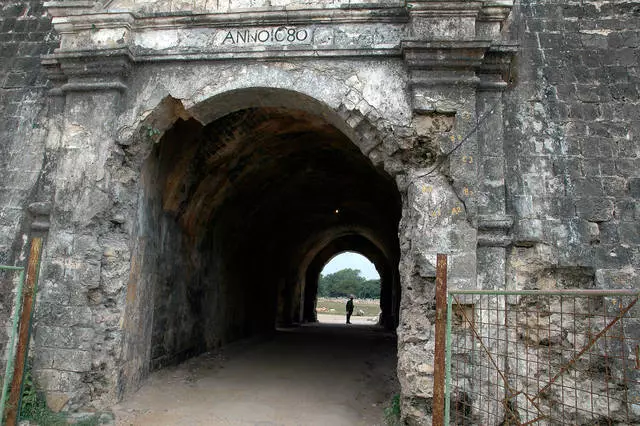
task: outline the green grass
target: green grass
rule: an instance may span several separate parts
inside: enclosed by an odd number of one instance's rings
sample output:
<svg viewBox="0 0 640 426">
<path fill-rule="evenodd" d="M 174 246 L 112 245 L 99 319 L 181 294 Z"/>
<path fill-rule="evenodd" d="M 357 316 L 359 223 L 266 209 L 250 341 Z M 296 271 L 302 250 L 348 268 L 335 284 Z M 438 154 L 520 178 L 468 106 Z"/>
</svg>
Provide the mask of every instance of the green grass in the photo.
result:
<svg viewBox="0 0 640 426">
<path fill-rule="evenodd" d="M 37 390 L 32 378 L 30 365 L 28 365 L 25 374 L 23 382 L 23 391 L 19 416 L 20 421 L 27 420 L 31 425 L 48 426 L 65 426 L 71 424 L 64 413 L 56 413 L 50 410 L 47 405 L 43 394 Z M 103 424 L 98 414 L 82 419 L 78 419 L 72 423 L 76 426 L 97 426 Z"/>
<path fill-rule="evenodd" d="M 326 298 L 318 298 L 316 310 L 318 314 L 324 314 L 341 315 L 346 313 L 346 305 L 347 299 L 342 300 L 333 298 L 330 299 Z M 354 317 L 359 310 L 364 311 L 364 316 L 378 316 L 380 312 L 379 301 L 370 299 L 366 300 L 362 300 L 354 299 Z M 330 312 L 330 309 L 334 309 L 335 312 Z"/>
<path fill-rule="evenodd" d="M 400 394 L 395 394 L 392 398 L 390 404 L 384 411 L 385 421 L 388 426 L 393 426 L 400 425 L 400 418 L 401 414 L 400 405 Z"/>
<path fill-rule="evenodd" d="M 64 415 L 59 413 L 52 412 L 47 406 L 43 395 L 37 391 L 32 379 L 31 370 L 28 365 L 23 381 L 23 390 L 21 408 L 19 415 L 19 420 L 27 420 L 32 424 L 52 426 L 62 426 L 68 424 Z"/>
</svg>

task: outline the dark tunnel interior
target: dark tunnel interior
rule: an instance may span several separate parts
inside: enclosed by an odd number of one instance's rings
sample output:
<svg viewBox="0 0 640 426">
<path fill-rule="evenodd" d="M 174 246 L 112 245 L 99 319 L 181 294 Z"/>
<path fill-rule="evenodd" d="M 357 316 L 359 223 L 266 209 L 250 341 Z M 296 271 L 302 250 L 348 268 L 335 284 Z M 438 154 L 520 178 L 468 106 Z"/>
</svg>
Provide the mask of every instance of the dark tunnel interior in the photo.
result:
<svg viewBox="0 0 640 426">
<path fill-rule="evenodd" d="M 204 126 L 194 119 L 178 119 L 155 146 L 143 169 L 138 217 L 139 233 L 147 235 L 144 274 L 153 286 L 153 320 L 149 355 L 152 369 L 175 363 L 233 341 L 274 331 L 276 327 L 316 321 L 315 306 L 319 274 L 325 263 L 338 253 L 348 250 L 360 252 L 374 263 L 381 276 L 381 324 L 390 329 L 397 327 L 400 289 L 397 266 L 399 257 L 398 228 L 401 211 L 401 199 L 394 180 L 373 165 L 354 143 L 322 115 L 298 109 L 268 106 L 237 109 Z"/>
</svg>

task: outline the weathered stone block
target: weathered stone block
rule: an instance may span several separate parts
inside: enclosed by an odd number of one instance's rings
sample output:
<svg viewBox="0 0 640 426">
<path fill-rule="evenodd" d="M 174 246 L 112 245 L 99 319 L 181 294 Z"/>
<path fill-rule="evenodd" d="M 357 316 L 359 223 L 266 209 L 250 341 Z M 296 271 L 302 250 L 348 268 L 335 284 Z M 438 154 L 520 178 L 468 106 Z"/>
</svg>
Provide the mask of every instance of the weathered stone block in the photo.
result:
<svg viewBox="0 0 640 426">
<path fill-rule="evenodd" d="M 82 326 L 92 326 L 92 310 L 87 306 L 65 306 L 57 305 L 52 301 L 47 301 L 47 303 L 42 303 L 45 301 L 41 301 L 38 307 L 37 314 L 38 319 L 44 324 L 61 327 Z"/>
<path fill-rule="evenodd" d="M 610 245 L 608 246 L 603 246 L 595 248 L 595 262 L 597 268 L 602 269 L 615 269 L 627 267 L 631 264 L 632 256 L 632 251 L 629 249 L 621 245 Z"/>
<path fill-rule="evenodd" d="M 602 182 L 605 195 L 611 197 L 624 197 L 627 193 L 627 179 L 620 177 L 612 176 L 602 178 Z"/>
<path fill-rule="evenodd" d="M 91 352 L 72 349 L 48 348 L 42 348 L 37 359 L 37 364 L 34 366 L 38 369 L 44 369 L 61 370 L 75 372 L 83 372 L 91 370 Z"/>
<path fill-rule="evenodd" d="M 50 267 L 54 265 L 50 265 L 47 269 L 47 273 L 40 285 L 39 293 L 41 298 L 48 303 L 55 303 L 64 306 L 69 305 L 70 293 L 69 288 L 64 282 L 63 277 L 55 274 L 51 274 L 52 270 L 62 271 L 62 268 Z"/>
<path fill-rule="evenodd" d="M 50 391 L 54 391 L 69 392 L 77 389 L 77 387 L 81 382 L 82 374 L 72 372 L 49 369 L 43 369 L 37 371 L 35 375 L 35 380 L 38 388 Z"/>
<path fill-rule="evenodd" d="M 626 268 L 624 269 L 597 269 L 595 275 L 595 283 L 597 288 L 639 288 L 640 284 L 640 275 L 632 268 Z"/>
<path fill-rule="evenodd" d="M 84 327 L 53 327 L 45 325 L 39 325 L 34 329 L 35 341 L 35 346 L 40 347 L 90 350 L 94 342 L 95 332 L 94 328 Z"/>
<path fill-rule="evenodd" d="M 574 182 L 575 193 L 581 196 L 585 197 L 595 197 L 600 195 L 604 195 L 604 191 L 602 185 L 601 179 L 594 177 L 586 177 L 588 178 L 576 179 L 575 178 Z"/>
<path fill-rule="evenodd" d="M 622 242 L 635 245 L 640 245 L 640 222 L 636 221 L 632 222 L 624 222 L 619 224 L 619 230 Z"/>
<path fill-rule="evenodd" d="M 523 219 L 515 221 L 514 228 L 513 232 L 514 236 L 514 243 L 519 244 L 531 244 L 536 242 L 540 242 L 544 240 L 544 228 L 542 220 L 536 219 Z"/>
<path fill-rule="evenodd" d="M 485 247 L 478 250 L 477 260 L 478 282 L 478 287 L 484 289 L 503 289 L 505 285 L 505 277 L 504 273 L 505 269 L 505 249 L 501 247 Z"/>
<path fill-rule="evenodd" d="M 640 178 L 632 178 L 630 179 L 629 180 L 629 195 L 634 198 L 636 199 L 640 199 Z"/>
<path fill-rule="evenodd" d="M 61 392 L 46 392 L 46 398 L 47 406 L 54 412 L 60 412 L 68 403 L 70 398 L 69 394 Z"/>
<path fill-rule="evenodd" d="M 546 199 L 547 203 L 545 204 L 547 209 L 546 214 L 553 217 L 559 217 L 563 218 L 575 216 L 575 209 L 574 200 L 572 197 L 562 196 L 558 196 L 556 197 L 550 197 Z"/>
<path fill-rule="evenodd" d="M 596 197 L 586 197 L 580 198 L 576 201 L 576 209 L 578 216 L 592 222 L 602 222 L 611 220 L 613 218 L 614 204 L 612 199 Z"/>
<path fill-rule="evenodd" d="M 599 242 L 609 245 L 614 244 L 620 243 L 619 224 L 612 221 L 610 222 L 601 222 L 597 224 L 599 229 Z"/>
</svg>

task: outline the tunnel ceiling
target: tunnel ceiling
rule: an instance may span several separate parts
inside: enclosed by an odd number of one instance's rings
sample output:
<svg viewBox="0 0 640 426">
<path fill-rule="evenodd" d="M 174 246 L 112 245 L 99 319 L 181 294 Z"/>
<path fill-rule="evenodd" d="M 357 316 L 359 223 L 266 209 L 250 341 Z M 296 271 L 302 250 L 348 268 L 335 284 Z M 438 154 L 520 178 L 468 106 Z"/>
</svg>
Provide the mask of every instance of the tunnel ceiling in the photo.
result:
<svg viewBox="0 0 640 426">
<path fill-rule="evenodd" d="M 289 240 L 296 233 L 302 234 L 298 240 L 306 240 L 311 233 L 323 231 L 333 227 L 355 227 L 372 229 L 382 241 L 396 236 L 400 201 L 393 181 L 371 165 L 355 145 L 334 127 L 321 118 L 302 111 L 294 111 L 281 108 L 252 108 L 230 114 L 204 127 L 192 120 L 178 122 L 165 138 L 169 146 L 164 150 L 163 161 L 167 177 L 163 193 L 165 210 L 174 212 L 190 235 L 204 234 L 212 221 L 231 217 L 243 234 L 250 229 L 255 232 L 278 230 L 287 231 Z"/>
<path fill-rule="evenodd" d="M 226 230 L 237 237 L 228 239 L 230 245 L 241 246 L 245 238 L 266 239 L 270 246 L 280 250 L 292 245 L 299 248 L 302 243 L 332 229 L 366 229 L 382 246 L 396 242 L 400 208 L 400 200 L 393 180 L 375 168 L 348 138 L 322 118 L 306 112 L 280 108 L 251 108 L 229 114 L 204 127 L 194 120 L 180 121 L 166 134 L 162 143 L 161 160 L 165 178 L 163 193 L 164 209 L 176 215 L 187 233 L 194 236 L 203 236 L 214 222 L 224 221 Z"/>
</svg>

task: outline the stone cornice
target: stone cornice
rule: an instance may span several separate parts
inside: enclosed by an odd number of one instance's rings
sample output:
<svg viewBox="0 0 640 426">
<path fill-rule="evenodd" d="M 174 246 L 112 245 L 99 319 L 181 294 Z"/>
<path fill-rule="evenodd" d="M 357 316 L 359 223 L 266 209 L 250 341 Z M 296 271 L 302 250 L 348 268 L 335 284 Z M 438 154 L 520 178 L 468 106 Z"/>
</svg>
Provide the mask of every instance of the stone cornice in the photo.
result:
<svg viewBox="0 0 640 426">
<path fill-rule="evenodd" d="M 430 41 L 404 40 L 402 43 L 402 49 L 403 57 L 409 69 L 468 69 L 473 70 L 481 65 L 484 57 L 485 52 L 489 49 L 492 41 Z"/>
<path fill-rule="evenodd" d="M 298 9 L 292 10 L 281 8 L 270 8 L 266 10 L 252 10 L 222 13 L 195 14 L 191 13 L 179 14 L 161 14 L 149 16 L 143 16 L 130 12 L 109 12 L 90 10 L 85 9 L 83 14 L 59 15 L 54 15 L 53 23 L 56 30 L 62 33 L 118 27 L 126 27 L 133 30 L 166 29 L 180 28 L 180 29 L 201 27 L 214 28 L 236 26 L 295 25 L 352 23 L 390 23 L 403 24 L 409 21 L 409 15 L 405 7 L 386 7 L 370 9 Z"/>
<path fill-rule="evenodd" d="M 430 18 L 463 17 L 478 17 L 483 6 L 482 1 L 407 1 L 407 7 L 411 12 L 412 16 L 426 17 Z"/>
<path fill-rule="evenodd" d="M 514 44 L 493 44 L 487 52 L 481 66 L 478 71 L 481 80 L 479 87 L 480 90 L 491 90 L 500 91 L 505 89 L 509 83 L 509 72 L 512 60 L 518 50 L 518 46 Z"/>
<path fill-rule="evenodd" d="M 46 75 L 51 83 L 53 87 L 49 91 L 50 96 L 60 96 L 64 94 L 60 89 L 63 84 L 67 81 L 67 77 L 61 67 L 59 62 L 54 58 L 46 56 L 42 58 L 41 65 L 43 66 Z"/>
<path fill-rule="evenodd" d="M 480 11 L 478 18 L 479 21 L 490 22 L 504 22 L 508 17 L 513 6 L 513 2 L 505 2 L 501 4 L 485 4 Z"/>
<path fill-rule="evenodd" d="M 478 221 L 477 246 L 494 247 L 508 247 L 512 242 L 512 238 L 510 234 L 510 231 L 513 225 L 513 217 L 503 215 L 499 216 L 479 216 Z"/>
<path fill-rule="evenodd" d="M 44 2 L 44 6 L 52 17 L 81 15 L 89 13 L 95 9 L 96 2 L 92 0 L 66 0 L 62 1 L 52 1 Z"/>
<path fill-rule="evenodd" d="M 132 63 L 132 56 L 127 48 L 98 51 L 61 53 L 43 56 L 42 63 L 46 70 L 49 77 L 54 83 L 54 87 L 51 92 L 52 96 L 75 91 L 99 91 L 110 90 L 123 91 L 127 89 L 125 81 Z"/>
<path fill-rule="evenodd" d="M 480 71 L 484 73 L 502 73 L 508 70 L 512 59 L 518 50 L 518 44 L 512 44 L 502 43 L 498 44 L 494 43 L 490 47 L 486 54 Z"/>
<path fill-rule="evenodd" d="M 507 86 L 505 79 L 512 59 L 517 51 L 517 46 L 510 44 L 494 44 L 489 40 L 453 41 L 427 41 L 405 40 L 401 44 L 403 58 L 410 72 L 410 85 L 414 87 L 447 86 L 464 84 L 476 86 L 480 90 L 504 90 Z"/>
</svg>

